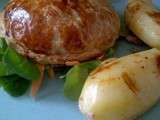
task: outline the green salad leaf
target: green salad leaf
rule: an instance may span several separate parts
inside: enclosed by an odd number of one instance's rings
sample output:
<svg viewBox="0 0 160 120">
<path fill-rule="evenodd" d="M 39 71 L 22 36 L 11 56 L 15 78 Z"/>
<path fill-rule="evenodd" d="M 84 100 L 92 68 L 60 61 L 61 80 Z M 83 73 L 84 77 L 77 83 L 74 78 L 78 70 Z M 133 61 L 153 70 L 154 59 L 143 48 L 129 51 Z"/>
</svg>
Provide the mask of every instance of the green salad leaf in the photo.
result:
<svg viewBox="0 0 160 120">
<path fill-rule="evenodd" d="M 14 71 L 6 66 L 6 63 L 5 65 L 2 61 L 1 63 L 2 59 L 2 58 L 7 48 L 7 44 L 4 38 L 0 38 L 0 77 L 5 76 L 11 75 L 14 74 Z"/>
<path fill-rule="evenodd" d="M 6 43 L 4 38 L 0 38 L 0 60 L 2 60 L 3 55 L 7 47 L 7 43 Z"/>
<path fill-rule="evenodd" d="M 0 64 L 0 77 L 12 75 L 15 73 L 14 70 L 7 67 L 6 64 L 2 63 L 1 61 Z"/>
<path fill-rule="evenodd" d="M 0 77 L 0 83 L 4 90 L 10 95 L 14 97 L 18 97 L 23 95 L 27 90 L 29 87 L 30 83 L 31 82 L 27 80 L 16 75 L 11 75 L 13 76 L 4 77 Z"/>
<path fill-rule="evenodd" d="M 0 53 L 2 56 L 7 48 L 7 44 L 4 38 L 0 38 Z"/>
<path fill-rule="evenodd" d="M 114 54 L 116 50 L 117 49 L 113 47 L 109 49 L 106 54 L 106 57 L 109 58 L 113 57 Z"/>
<path fill-rule="evenodd" d="M 31 80 L 38 80 L 40 76 L 40 72 L 37 66 L 30 61 L 26 58 L 17 53 L 16 51 L 8 46 L 4 38 L 0 38 L 0 85 L 6 92 L 12 96 L 17 97 L 22 96 L 26 91 L 29 88 Z"/>
<path fill-rule="evenodd" d="M 84 84 L 90 72 L 98 66 L 99 66 L 101 62 L 99 61 L 95 61 L 97 60 L 93 61 L 82 63 L 78 65 L 76 65 L 72 68 L 69 71 L 66 75 L 66 79 L 64 87 L 64 95 L 70 99 L 73 100 L 78 100 L 79 97 Z"/>
<path fill-rule="evenodd" d="M 35 80 L 39 79 L 40 75 L 40 72 L 37 66 L 30 61 L 26 58 L 20 55 L 13 49 L 9 47 L 8 47 L 3 57 L 3 61 L 7 66 L 9 68 L 13 69 L 16 74 L 28 80 Z"/>
</svg>

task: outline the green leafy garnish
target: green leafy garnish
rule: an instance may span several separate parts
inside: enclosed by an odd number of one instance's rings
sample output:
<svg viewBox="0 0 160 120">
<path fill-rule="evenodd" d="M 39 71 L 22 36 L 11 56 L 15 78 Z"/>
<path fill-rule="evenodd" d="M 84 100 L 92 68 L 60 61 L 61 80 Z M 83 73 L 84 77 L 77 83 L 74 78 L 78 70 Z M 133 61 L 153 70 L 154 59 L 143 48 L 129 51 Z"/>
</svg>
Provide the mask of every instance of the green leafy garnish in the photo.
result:
<svg viewBox="0 0 160 120">
<path fill-rule="evenodd" d="M 84 84 L 90 72 L 98 66 L 99 66 L 101 62 L 99 61 L 94 60 L 96 61 L 85 62 L 87 63 L 82 63 L 78 65 L 76 65 L 72 68 L 69 71 L 66 75 L 66 81 L 64 87 L 64 92 L 65 96 L 72 100 L 78 100 L 79 97 Z"/>
<path fill-rule="evenodd" d="M 3 61 L 7 66 L 9 68 L 13 69 L 16 74 L 28 80 L 35 80 L 39 79 L 40 73 L 40 72 L 37 66 L 30 61 L 26 58 L 20 55 L 13 49 L 9 47 L 8 47 L 3 57 Z"/>
<path fill-rule="evenodd" d="M 18 97 L 24 94 L 29 87 L 30 83 L 29 79 L 30 80 L 35 80 L 39 79 L 40 75 L 40 72 L 37 66 L 30 61 L 26 58 L 20 55 L 13 49 L 9 47 L 8 46 L 4 38 L 0 38 L 0 85 L 6 92 L 12 96 L 17 97 Z"/>
<path fill-rule="evenodd" d="M 109 58 L 113 57 L 114 54 L 116 50 L 116 48 L 112 47 L 114 48 L 110 48 L 107 52 L 107 53 L 106 57 Z"/>
<path fill-rule="evenodd" d="M 3 55 L 7 47 L 7 43 L 6 43 L 4 38 L 0 38 L 0 60 L 2 60 Z"/>
<path fill-rule="evenodd" d="M 30 82 L 31 81 L 25 80 L 26 79 L 20 77 L 16 75 L 11 75 L 13 76 L 4 77 L 0 77 L 0 83 L 4 90 L 10 95 L 14 97 L 18 97 L 23 95 L 27 90 L 29 88 Z"/>
<path fill-rule="evenodd" d="M 4 38 L 0 38 L 0 54 L 3 55 L 7 47 L 7 44 Z"/>
<path fill-rule="evenodd" d="M 11 75 L 14 74 L 14 71 L 6 66 L 6 63 L 5 65 L 2 61 L 1 63 L 2 59 L 2 58 L 7 48 L 7 44 L 4 38 L 0 38 L 0 77 L 5 76 Z"/>
<path fill-rule="evenodd" d="M 0 77 L 12 75 L 14 74 L 14 71 L 6 66 L 7 65 L 1 62 L 0 63 Z"/>
</svg>

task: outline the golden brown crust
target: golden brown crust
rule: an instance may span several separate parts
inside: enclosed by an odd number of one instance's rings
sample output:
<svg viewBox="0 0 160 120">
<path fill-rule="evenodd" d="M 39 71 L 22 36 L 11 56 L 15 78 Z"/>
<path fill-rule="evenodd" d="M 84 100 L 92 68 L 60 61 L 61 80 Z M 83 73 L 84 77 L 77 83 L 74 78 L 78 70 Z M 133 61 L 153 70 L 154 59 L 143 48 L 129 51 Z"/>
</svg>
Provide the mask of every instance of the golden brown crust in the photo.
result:
<svg viewBox="0 0 160 120">
<path fill-rule="evenodd" d="M 147 14 L 152 17 L 159 26 L 160 24 L 160 12 L 152 12 Z"/>
<path fill-rule="evenodd" d="M 67 61 L 81 61 L 96 57 L 114 44 L 115 40 L 118 36 L 119 32 L 119 20 L 115 12 L 107 7 L 103 6 L 99 4 L 93 0 L 13 0 L 9 2 L 5 9 L 5 15 L 4 13 L 6 33 L 10 40 L 9 42 L 21 53 L 42 62 L 52 64 L 63 64 Z"/>
</svg>

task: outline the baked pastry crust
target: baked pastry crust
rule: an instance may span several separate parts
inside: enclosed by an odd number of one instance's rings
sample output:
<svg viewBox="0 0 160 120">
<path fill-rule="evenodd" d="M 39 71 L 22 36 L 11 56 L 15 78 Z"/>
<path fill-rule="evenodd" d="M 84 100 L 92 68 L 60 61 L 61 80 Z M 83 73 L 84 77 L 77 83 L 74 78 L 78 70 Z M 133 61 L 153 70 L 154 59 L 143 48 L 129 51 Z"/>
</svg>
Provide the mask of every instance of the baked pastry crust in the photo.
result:
<svg viewBox="0 0 160 120">
<path fill-rule="evenodd" d="M 98 1 L 96 0 L 13 0 L 9 2 L 4 11 L 4 14 L 2 18 L 4 23 L 5 35 L 8 39 L 8 43 L 13 47 L 20 53 L 26 56 L 34 59 L 38 62 L 48 64 L 64 64 L 68 61 L 82 61 L 91 59 L 101 55 L 109 48 L 114 44 L 119 34 L 120 23 L 118 17 L 114 11 L 109 7 L 103 3 L 102 4 L 103 0 Z"/>
</svg>

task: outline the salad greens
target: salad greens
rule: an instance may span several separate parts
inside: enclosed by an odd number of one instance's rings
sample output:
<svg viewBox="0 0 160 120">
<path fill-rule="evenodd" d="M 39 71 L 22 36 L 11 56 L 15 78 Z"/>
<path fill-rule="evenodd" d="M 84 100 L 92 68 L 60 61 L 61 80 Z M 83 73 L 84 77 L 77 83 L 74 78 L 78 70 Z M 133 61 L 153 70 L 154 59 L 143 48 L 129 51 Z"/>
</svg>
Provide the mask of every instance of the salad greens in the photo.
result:
<svg viewBox="0 0 160 120">
<path fill-rule="evenodd" d="M 4 38 L 0 38 L 0 77 L 5 76 L 11 75 L 14 74 L 14 71 L 10 68 L 7 67 L 6 64 L 5 65 L 2 61 L 2 58 L 7 48 L 7 44 Z"/>
<path fill-rule="evenodd" d="M 17 75 L 18 75 L 28 80 L 35 80 L 39 79 L 40 73 L 40 71 L 39 71 L 37 66 L 27 59 L 19 54 L 13 49 L 9 47 L 8 47 L 3 57 L 3 61 L 7 66 L 9 68 L 13 69 Z"/>
<path fill-rule="evenodd" d="M 79 97 L 83 86 L 90 72 L 98 66 L 99 66 L 101 62 L 99 61 L 89 61 L 91 62 L 82 63 L 71 68 L 67 74 L 66 75 L 66 81 L 64 87 L 64 92 L 65 96 L 72 100 L 77 100 Z M 149 49 L 149 47 L 148 46 L 144 44 L 140 45 L 135 45 L 131 43 L 127 42 L 129 41 L 123 40 L 126 38 L 121 37 L 116 43 L 114 47 L 110 48 L 106 53 L 106 57 L 108 58 L 115 57 L 119 57 L 130 54 L 132 53 L 141 51 Z"/>
<path fill-rule="evenodd" d="M 82 63 L 78 65 L 76 65 L 72 68 L 69 71 L 66 75 L 66 79 L 64 87 L 64 95 L 70 99 L 73 100 L 78 100 L 79 97 L 85 81 L 88 76 L 90 72 L 98 66 L 99 66 L 101 62 L 99 61 L 95 61 L 97 60 L 93 61 Z"/>
<path fill-rule="evenodd" d="M 40 72 L 38 68 L 34 63 L 23 56 L 19 55 L 15 50 L 9 47 L 6 43 L 4 38 L 0 38 L 0 86 L 4 88 L 4 90 L 12 96 L 18 97 L 24 94 L 29 86 L 31 81 L 36 80 L 40 77 Z M 57 70 L 59 71 L 56 71 L 58 76 L 63 77 L 65 78 L 64 91 L 64 95 L 70 99 L 73 100 L 78 100 L 79 97 L 84 84 L 90 72 L 94 69 L 99 66 L 101 62 L 97 60 L 86 62 L 73 66 L 75 67 L 69 68 L 71 67 L 65 67 L 64 66 L 63 71 Z M 145 50 L 149 48 L 144 44 L 145 45 L 140 45 L 140 46 L 132 44 L 128 42 L 123 40 L 121 37 L 116 43 L 114 47 L 109 49 L 106 54 L 107 59 L 108 58 L 115 57 L 119 57 L 125 55 L 135 52 Z"/>
<path fill-rule="evenodd" d="M 6 64 L 5 64 L 2 62 L 0 62 L 0 77 L 7 76 L 15 74 L 14 70 L 7 67 Z"/>
<path fill-rule="evenodd" d="M 0 55 L 2 56 L 7 48 L 7 44 L 4 38 L 0 38 Z"/>
<path fill-rule="evenodd" d="M 106 54 L 106 57 L 109 58 L 113 57 L 114 54 L 116 50 L 117 49 L 113 47 L 109 49 Z"/>
<path fill-rule="evenodd" d="M 37 66 L 30 61 L 26 58 L 20 55 L 13 49 L 8 46 L 4 38 L 0 38 L 0 86 L 10 95 L 16 97 L 18 97 L 24 94 L 29 87 L 32 80 L 38 80 L 38 79 L 40 76 L 40 72 Z"/>
<path fill-rule="evenodd" d="M 29 87 L 30 83 L 31 82 L 27 80 L 16 75 L 11 75 L 13 76 L 4 77 L 0 77 L 0 83 L 5 91 L 10 95 L 16 97 L 22 96 L 27 90 Z"/>
</svg>

